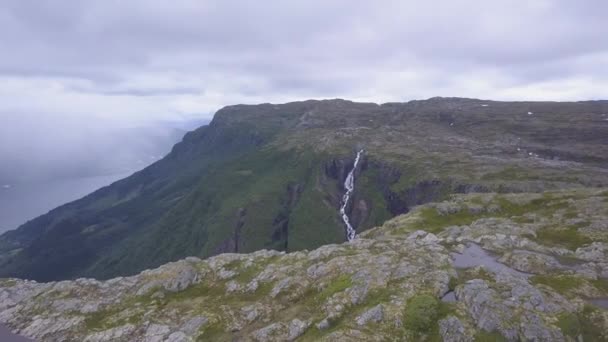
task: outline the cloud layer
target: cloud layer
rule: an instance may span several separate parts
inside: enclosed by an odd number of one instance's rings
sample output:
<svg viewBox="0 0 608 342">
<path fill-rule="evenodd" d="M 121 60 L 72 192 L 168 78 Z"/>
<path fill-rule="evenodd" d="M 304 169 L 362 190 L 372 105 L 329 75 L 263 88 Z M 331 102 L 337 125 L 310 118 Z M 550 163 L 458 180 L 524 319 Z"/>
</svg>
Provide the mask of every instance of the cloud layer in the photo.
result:
<svg viewBox="0 0 608 342">
<path fill-rule="evenodd" d="M 277 102 L 316 97 L 339 97 L 380 102 L 399 101 L 436 96 L 463 96 L 498 99 L 570 100 L 608 98 L 608 25 L 605 20 L 608 2 L 601 0 L 579 2 L 566 0 L 506 1 L 459 0 L 451 1 L 389 1 L 361 2 L 342 0 L 199 1 L 195 0 L 158 1 L 154 0 L 110 1 L 83 0 L 45 1 L 5 0 L 0 7 L 0 100 L 0 115 L 7 117 L 24 113 L 53 116 L 76 115 L 132 122 L 156 118 L 208 116 L 221 106 L 236 103 Z"/>
</svg>

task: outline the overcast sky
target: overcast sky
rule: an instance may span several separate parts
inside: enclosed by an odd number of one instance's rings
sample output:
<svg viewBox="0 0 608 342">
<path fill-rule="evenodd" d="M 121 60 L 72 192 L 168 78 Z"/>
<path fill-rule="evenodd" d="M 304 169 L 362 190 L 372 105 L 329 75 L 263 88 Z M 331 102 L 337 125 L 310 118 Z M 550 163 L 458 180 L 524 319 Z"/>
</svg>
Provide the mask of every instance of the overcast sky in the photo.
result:
<svg viewBox="0 0 608 342">
<path fill-rule="evenodd" d="M 438 96 L 461 96 L 494 99 L 573 100 L 608 98 L 608 0 L 534 0 L 357 1 L 347 0 L 255 0 L 249 1 L 211 0 L 90 0 L 0 0 L 0 115 L 5 124 L 25 116 L 60 122 L 117 122 L 131 124 L 154 120 L 174 120 L 212 115 L 221 106 L 238 103 L 281 102 L 311 98 L 344 98 L 377 102 L 410 100 Z"/>
</svg>

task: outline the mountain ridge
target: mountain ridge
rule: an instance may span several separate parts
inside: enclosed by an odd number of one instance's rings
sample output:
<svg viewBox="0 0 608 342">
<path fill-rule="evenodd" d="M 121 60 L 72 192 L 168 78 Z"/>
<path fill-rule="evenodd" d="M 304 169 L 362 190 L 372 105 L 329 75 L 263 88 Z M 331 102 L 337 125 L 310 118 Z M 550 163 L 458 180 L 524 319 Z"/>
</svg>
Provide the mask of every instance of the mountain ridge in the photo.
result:
<svg viewBox="0 0 608 342">
<path fill-rule="evenodd" d="M 373 104 L 339 100 L 310 100 L 284 104 L 238 105 L 221 108 L 209 124 L 186 134 L 164 159 L 133 175 L 82 199 L 59 208 L 0 237 L 0 276 L 16 276 L 41 280 L 52 280 L 88 276 L 103 278 L 130 274 L 190 255 L 205 257 L 224 252 L 250 252 L 264 248 L 293 251 L 344 241 L 345 235 L 338 213 L 346 170 L 352 165 L 357 148 L 364 147 L 366 151 L 357 174 L 357 187 L 348 212 L 359 232 L 378 225 L 416 205 L 445 198 L 453 192 L 527 192 L 608 184 L 608 120 L 608 101 L 562 102 L 503 102 L 457 98 L 432 98 L 404 103 Z"/>
</svg>

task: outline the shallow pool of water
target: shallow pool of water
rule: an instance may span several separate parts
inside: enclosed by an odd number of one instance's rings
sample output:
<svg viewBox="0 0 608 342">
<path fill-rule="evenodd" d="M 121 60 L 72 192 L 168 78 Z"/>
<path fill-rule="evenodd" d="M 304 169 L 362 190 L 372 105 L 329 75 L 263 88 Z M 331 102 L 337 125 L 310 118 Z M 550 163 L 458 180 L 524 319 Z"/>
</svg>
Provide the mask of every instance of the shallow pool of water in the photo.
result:
<svg viewBox="0 0 608 342">
<path fill-rule="evenodd" d="M 523 276 L 530 276 L 530 275 L 511 268 L 497 261 L 497 257 L 493 256 L 479 246 L 473 243 L 469 243 L 462 253 L 451 253 L 454 268 L 470 268 L 479 266 L 483 266 L 485 269 L 494 273 L 507 272 Z"/>
<path fill-rule="evenodd" d="M 5 342 L 32 342 L 34 341 L 25 337 L 14 334 L 6 327 L 4 325 L 0 324 L 0 341 Z"/>
<path fill-rule="evenodd" d="M 588 299 L 588 302 L 598 307 L 608 310 L 608 298 L 597 298 L 593 299 Z"/>
</svg>

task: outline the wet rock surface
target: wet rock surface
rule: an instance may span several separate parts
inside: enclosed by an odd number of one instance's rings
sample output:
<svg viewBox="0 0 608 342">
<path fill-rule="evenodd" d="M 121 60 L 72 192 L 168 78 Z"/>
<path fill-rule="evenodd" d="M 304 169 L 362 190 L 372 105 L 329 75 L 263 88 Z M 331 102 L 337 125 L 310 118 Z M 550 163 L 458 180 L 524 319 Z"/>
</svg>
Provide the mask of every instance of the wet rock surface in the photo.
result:
<svg viewBox="0 0 608 342">
<path fill-rule="evenodd" d="M 13 279 L 0 280 L 0 322 L 16 333 L 41 341 L 294 341 L 425 341 L 472 341 L 479 339 L 518 341 L 606 341 L 608 328 L 606 258 L 608 231 L 597 229 L 608 216 L 605 189 L 530 195 L 463 195 L 442 203 L 425 205 L 362 234 L 351 242 L 324 246 L 314 250 L 289 253 L 264 250 L 249 254 L 224 254 L 205 260 L 189 258 L 132 276 L 100 281 L 89 279 L 44 283 Z"/>
</svg>

